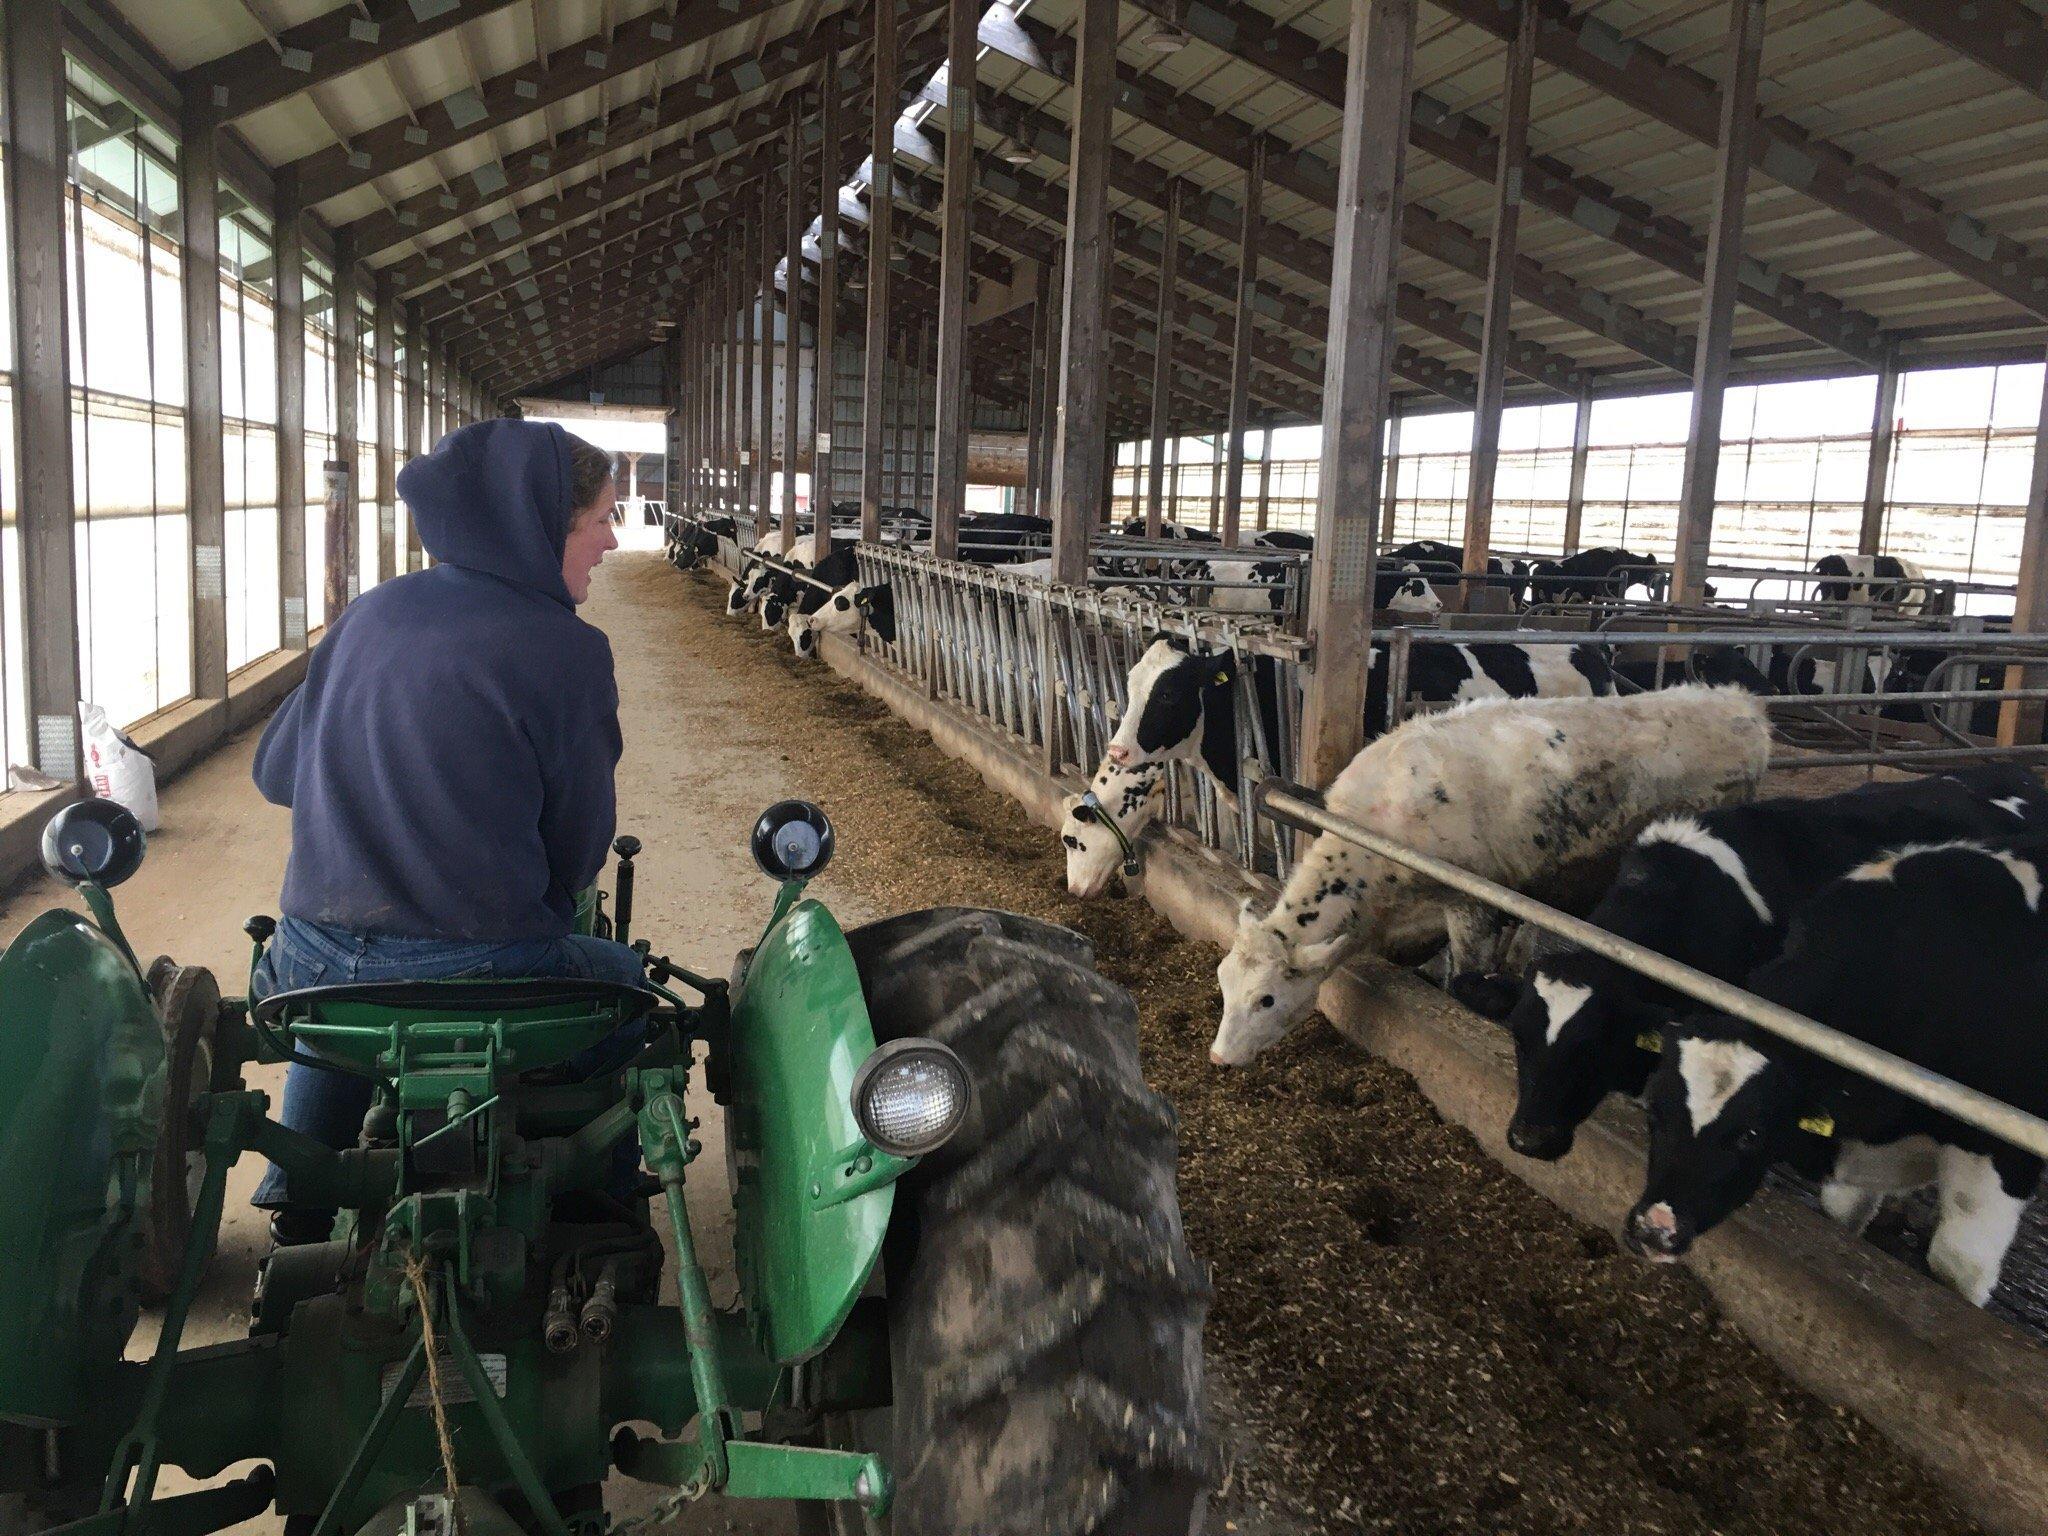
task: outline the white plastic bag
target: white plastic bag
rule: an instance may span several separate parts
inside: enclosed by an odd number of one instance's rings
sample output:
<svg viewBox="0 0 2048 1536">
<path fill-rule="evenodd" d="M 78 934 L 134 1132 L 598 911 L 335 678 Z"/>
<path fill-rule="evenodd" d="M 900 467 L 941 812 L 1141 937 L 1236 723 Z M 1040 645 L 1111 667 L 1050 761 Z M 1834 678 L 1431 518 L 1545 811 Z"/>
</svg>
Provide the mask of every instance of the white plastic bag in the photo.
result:
<svg viewBox="0 0 2048 1536">
<path fill-rule="evenodd" d="M 88 787 L 99 797 L 111 800 L 134 814 L 145 833 L 159 830 L 160 816 L 153 762 L 134 742 L 112 726 L 103 708 L 83 701 L 79 705 Z"/>
</svg>

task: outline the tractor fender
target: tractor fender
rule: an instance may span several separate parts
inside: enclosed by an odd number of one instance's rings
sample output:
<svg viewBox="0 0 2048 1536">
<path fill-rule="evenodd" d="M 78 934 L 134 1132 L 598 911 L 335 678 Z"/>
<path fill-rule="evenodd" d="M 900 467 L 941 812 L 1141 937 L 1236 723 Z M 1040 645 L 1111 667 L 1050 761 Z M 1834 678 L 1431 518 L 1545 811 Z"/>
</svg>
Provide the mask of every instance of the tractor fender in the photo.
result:
<svg viewBox="0 0 2048 1536">
<path fill-rule="evenodd" d="M 38 1426 L 65 1425 L 91 1417 L 137 1318 L 140 1225 L 161 1119 L 166 1061 L 159 1019 L 142 979 L 123 950 L 81 914 L 60 908 L 34 918 L 0 956 L 0 1252 L 8 1256 L 0 1271 L 0 1418 Z"/>
</svg>

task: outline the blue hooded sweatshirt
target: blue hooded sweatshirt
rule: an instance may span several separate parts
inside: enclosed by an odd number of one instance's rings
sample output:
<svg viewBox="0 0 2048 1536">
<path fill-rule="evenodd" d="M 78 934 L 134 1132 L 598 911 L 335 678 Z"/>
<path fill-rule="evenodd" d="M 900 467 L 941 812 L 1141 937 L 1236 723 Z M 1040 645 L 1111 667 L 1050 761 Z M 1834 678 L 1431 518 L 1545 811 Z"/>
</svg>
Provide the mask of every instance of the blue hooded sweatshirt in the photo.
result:
<svg viewBox="0 0 2048 1536">
<path fill-rule="evenodd" d="M 460 428 L 402 470 L 396 483 L 435 567 L 380 584 L 346 609 L 312 653 L 306 679 L 275 714 L 258 748 L 253 776 L 265 799 L 292 808 L 293 839 L 282 899 L 285 915 L 345 930 L 396 936 L 509 941 L 560 936 L 571 930 L 574 894 L 596 879 L 615 829 L 614 771 L 622 750 L 612 655 L 606 635 L 577 617 L 560 569 L 572 511 L 568 435 L 555 425 L 497 419 Z"/>
</svg>

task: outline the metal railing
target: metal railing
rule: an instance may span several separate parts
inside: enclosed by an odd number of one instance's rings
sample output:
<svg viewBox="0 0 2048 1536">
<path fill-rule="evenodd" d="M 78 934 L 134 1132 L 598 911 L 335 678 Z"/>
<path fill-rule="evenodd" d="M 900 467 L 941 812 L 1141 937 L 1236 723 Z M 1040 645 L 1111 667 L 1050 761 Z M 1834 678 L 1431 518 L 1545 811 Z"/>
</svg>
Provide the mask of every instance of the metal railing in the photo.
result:
<svg viewBox="0 0 2048 1536">
<path fill-rule="evenodd" d="M 2038 1156 L 2048 1157 L 2048 1121 L 1761 997 L 1438 858 L 1413 850 L 1294 792 L 1296 787 L 1260 782 L 1248 797 L 1254 817 L 1261 813 L 1287 827 L 1331 835 L 1607 959 L 1710 1008 L 1751 1025 L 1831 1063 Z"/>
</svg>

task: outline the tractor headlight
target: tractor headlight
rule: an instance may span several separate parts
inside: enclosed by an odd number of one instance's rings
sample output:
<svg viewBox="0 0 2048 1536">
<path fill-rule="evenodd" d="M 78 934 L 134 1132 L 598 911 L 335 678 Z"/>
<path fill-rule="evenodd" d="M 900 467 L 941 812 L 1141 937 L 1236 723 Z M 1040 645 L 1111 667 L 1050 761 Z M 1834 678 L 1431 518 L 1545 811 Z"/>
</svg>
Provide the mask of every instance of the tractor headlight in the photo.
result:
<svg viewBox="0 0 2048 1536">
<path fill-rule="evenodd" d="M 850 1095 L 852 1111 L 864 1137 L 880 1150 L 901 1157 L 921 1156 L 939 1148 L 959 1129 L 969 1105 L 970 1083 L 965 1067 L 951 1049 L 932 1039 L 905 1037 L 879 1046 L 857 1070 Z"/>
</svg>

